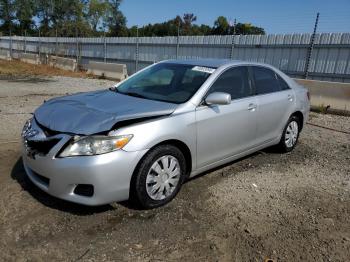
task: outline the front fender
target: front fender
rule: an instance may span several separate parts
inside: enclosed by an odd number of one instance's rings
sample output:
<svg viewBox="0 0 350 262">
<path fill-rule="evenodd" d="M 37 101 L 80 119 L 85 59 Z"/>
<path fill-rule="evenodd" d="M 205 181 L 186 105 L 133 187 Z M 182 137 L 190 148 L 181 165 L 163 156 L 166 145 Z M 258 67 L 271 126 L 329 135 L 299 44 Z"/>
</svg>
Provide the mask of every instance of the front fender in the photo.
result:
<svg viewBox="0 0 350 262">
<path fill-rule="evenodd" d="M 196 163 L 196 131 L 195 112 L 191 111 L 172 115 L 135 124 L 115 130 L 112 134 L 117 135 L 123 135 L 132 134 L 133 136 L 132 140 L 122 149 L 130 152 L 150 149 L 156 145 L 167 140 L 178 140 L 186 144 L 190 151 L 193 163 Z"/>
</svg>

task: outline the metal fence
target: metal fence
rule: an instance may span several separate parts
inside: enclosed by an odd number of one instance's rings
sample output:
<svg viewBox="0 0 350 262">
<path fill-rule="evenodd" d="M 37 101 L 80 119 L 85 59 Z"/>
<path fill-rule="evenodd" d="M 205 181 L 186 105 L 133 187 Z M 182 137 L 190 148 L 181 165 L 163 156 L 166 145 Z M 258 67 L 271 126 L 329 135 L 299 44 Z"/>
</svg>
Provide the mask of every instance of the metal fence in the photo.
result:
<svg viewBox="0 0 350 262">
<path fill-rule="evenodd" d="M 307 75 L 309 79 L 343 82 L 350 82 L 350 33 L 324 33 L 314 35 L 314 43 L 312 44 L 312 34 L 259 35 L 212 36 L 149 37 L 139 37 L 119 38 L 115 37 L 103 38 L 27 37 L 0 37 L 0 48 L 11 50 L 13 56 L 19 52 L 27 52 L 43 54 L 54 54 L 62 56 L 77 58 L 79 64 L 83 69 L 90 60 L 122 63 L 127 64 L 129 75 L 152 63 L 166 59 L 183 58 L 187 59 L 200 58 L 228 58 L 240 60 L 255 61 L 273 65 L 291 76 L 301 78 Z"/>
</svg>

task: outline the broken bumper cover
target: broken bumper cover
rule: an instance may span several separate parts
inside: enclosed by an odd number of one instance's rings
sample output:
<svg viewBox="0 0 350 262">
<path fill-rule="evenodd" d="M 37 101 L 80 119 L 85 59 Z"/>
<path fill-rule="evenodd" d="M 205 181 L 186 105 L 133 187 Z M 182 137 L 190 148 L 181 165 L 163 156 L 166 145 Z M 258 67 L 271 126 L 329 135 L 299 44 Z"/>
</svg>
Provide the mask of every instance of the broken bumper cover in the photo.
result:
<svg viewBox="0 0 350 262">
<path fill-rule="evenodd" d="M 64 142 L 61 142 L 52 149 L 48 155 L 44 156 L 36 155 L 34 159 L 28 155 L 25 148 L 23 150 L 23 163 L 27 175 L 34 184 L 47 193 L 58 198 L 85 205 L 99 205 L 108 204 L 117 201 L 123 201 L 129 198 L 130 183 L 132 175 L 139 161 L 148 150 L 129 152 L 120 150 L 101 155 L 91 156 L 84 156 L 61 158 L 56 158 L 55 155 L 59 150 Z M 88 185 L 93 187 L 93 193 L 90 197 L 75 193 L 75 190 L 79 185 Z"/>
</svg>

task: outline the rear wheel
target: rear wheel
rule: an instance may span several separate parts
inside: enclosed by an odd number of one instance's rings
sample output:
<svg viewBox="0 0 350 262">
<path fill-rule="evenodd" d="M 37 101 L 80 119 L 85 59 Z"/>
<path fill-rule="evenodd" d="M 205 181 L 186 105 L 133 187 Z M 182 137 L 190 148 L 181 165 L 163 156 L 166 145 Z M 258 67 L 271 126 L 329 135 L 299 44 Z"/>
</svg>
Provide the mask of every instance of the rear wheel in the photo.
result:
<svg viewBox="0 0 350 262">
<path fill-rule="evenodd" d="M 279 149 L 283 152 L 289 152 L 293 150 L 297 143 L 299 137 L 300 127 L 300 121 L 298 117 L 296 116 L 291 116 L 288 121 L 283 131 L 281 139 L 278 145 Z"/>
<path fill-rule="evenodd" d="M 179 191 L 184 180 L 186 167 L 186 163 L 185 158 L 181 151 L 177 147 L 170 145 L 162 145 L 151 150 L 140 162 L 133 178 L 131 191 L 131 195 L 134 201 L 135 200 L 144 208 L 155 208 L 166 204 L 172 200 Z"/>
</svg>

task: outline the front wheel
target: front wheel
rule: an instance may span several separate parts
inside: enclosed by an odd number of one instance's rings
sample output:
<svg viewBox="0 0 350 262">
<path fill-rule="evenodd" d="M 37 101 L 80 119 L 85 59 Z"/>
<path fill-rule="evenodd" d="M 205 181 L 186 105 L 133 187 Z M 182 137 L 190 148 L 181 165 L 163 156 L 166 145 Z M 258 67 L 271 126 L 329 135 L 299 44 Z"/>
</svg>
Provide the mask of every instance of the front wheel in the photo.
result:
<svg viewBox="0 0 350 262">
<path fill-rule="evenodd" d="M 291 116 L 288 121 L 283 131 L 281 139 L 278 145 L 279 149 L 283 152 L 289 152 L 293 150 L 297 143 L 299 137 L 300 127 L 300 122 L 299 118 L 295 116 Z"/>
<path fill-rule="evenodd" d="M 138 202 L 144 208 L 153 208 L 165 205 L 173 199 L 179 191 L 184 180 L 186 169 L 186 163 L 185 158 L 181 151 L 177 147 L 170 145 L 161 145 L 151 150 L 140 162 L 135 172 L 132 183 L 131 194 L 132 198 Z"/>
</svg>

